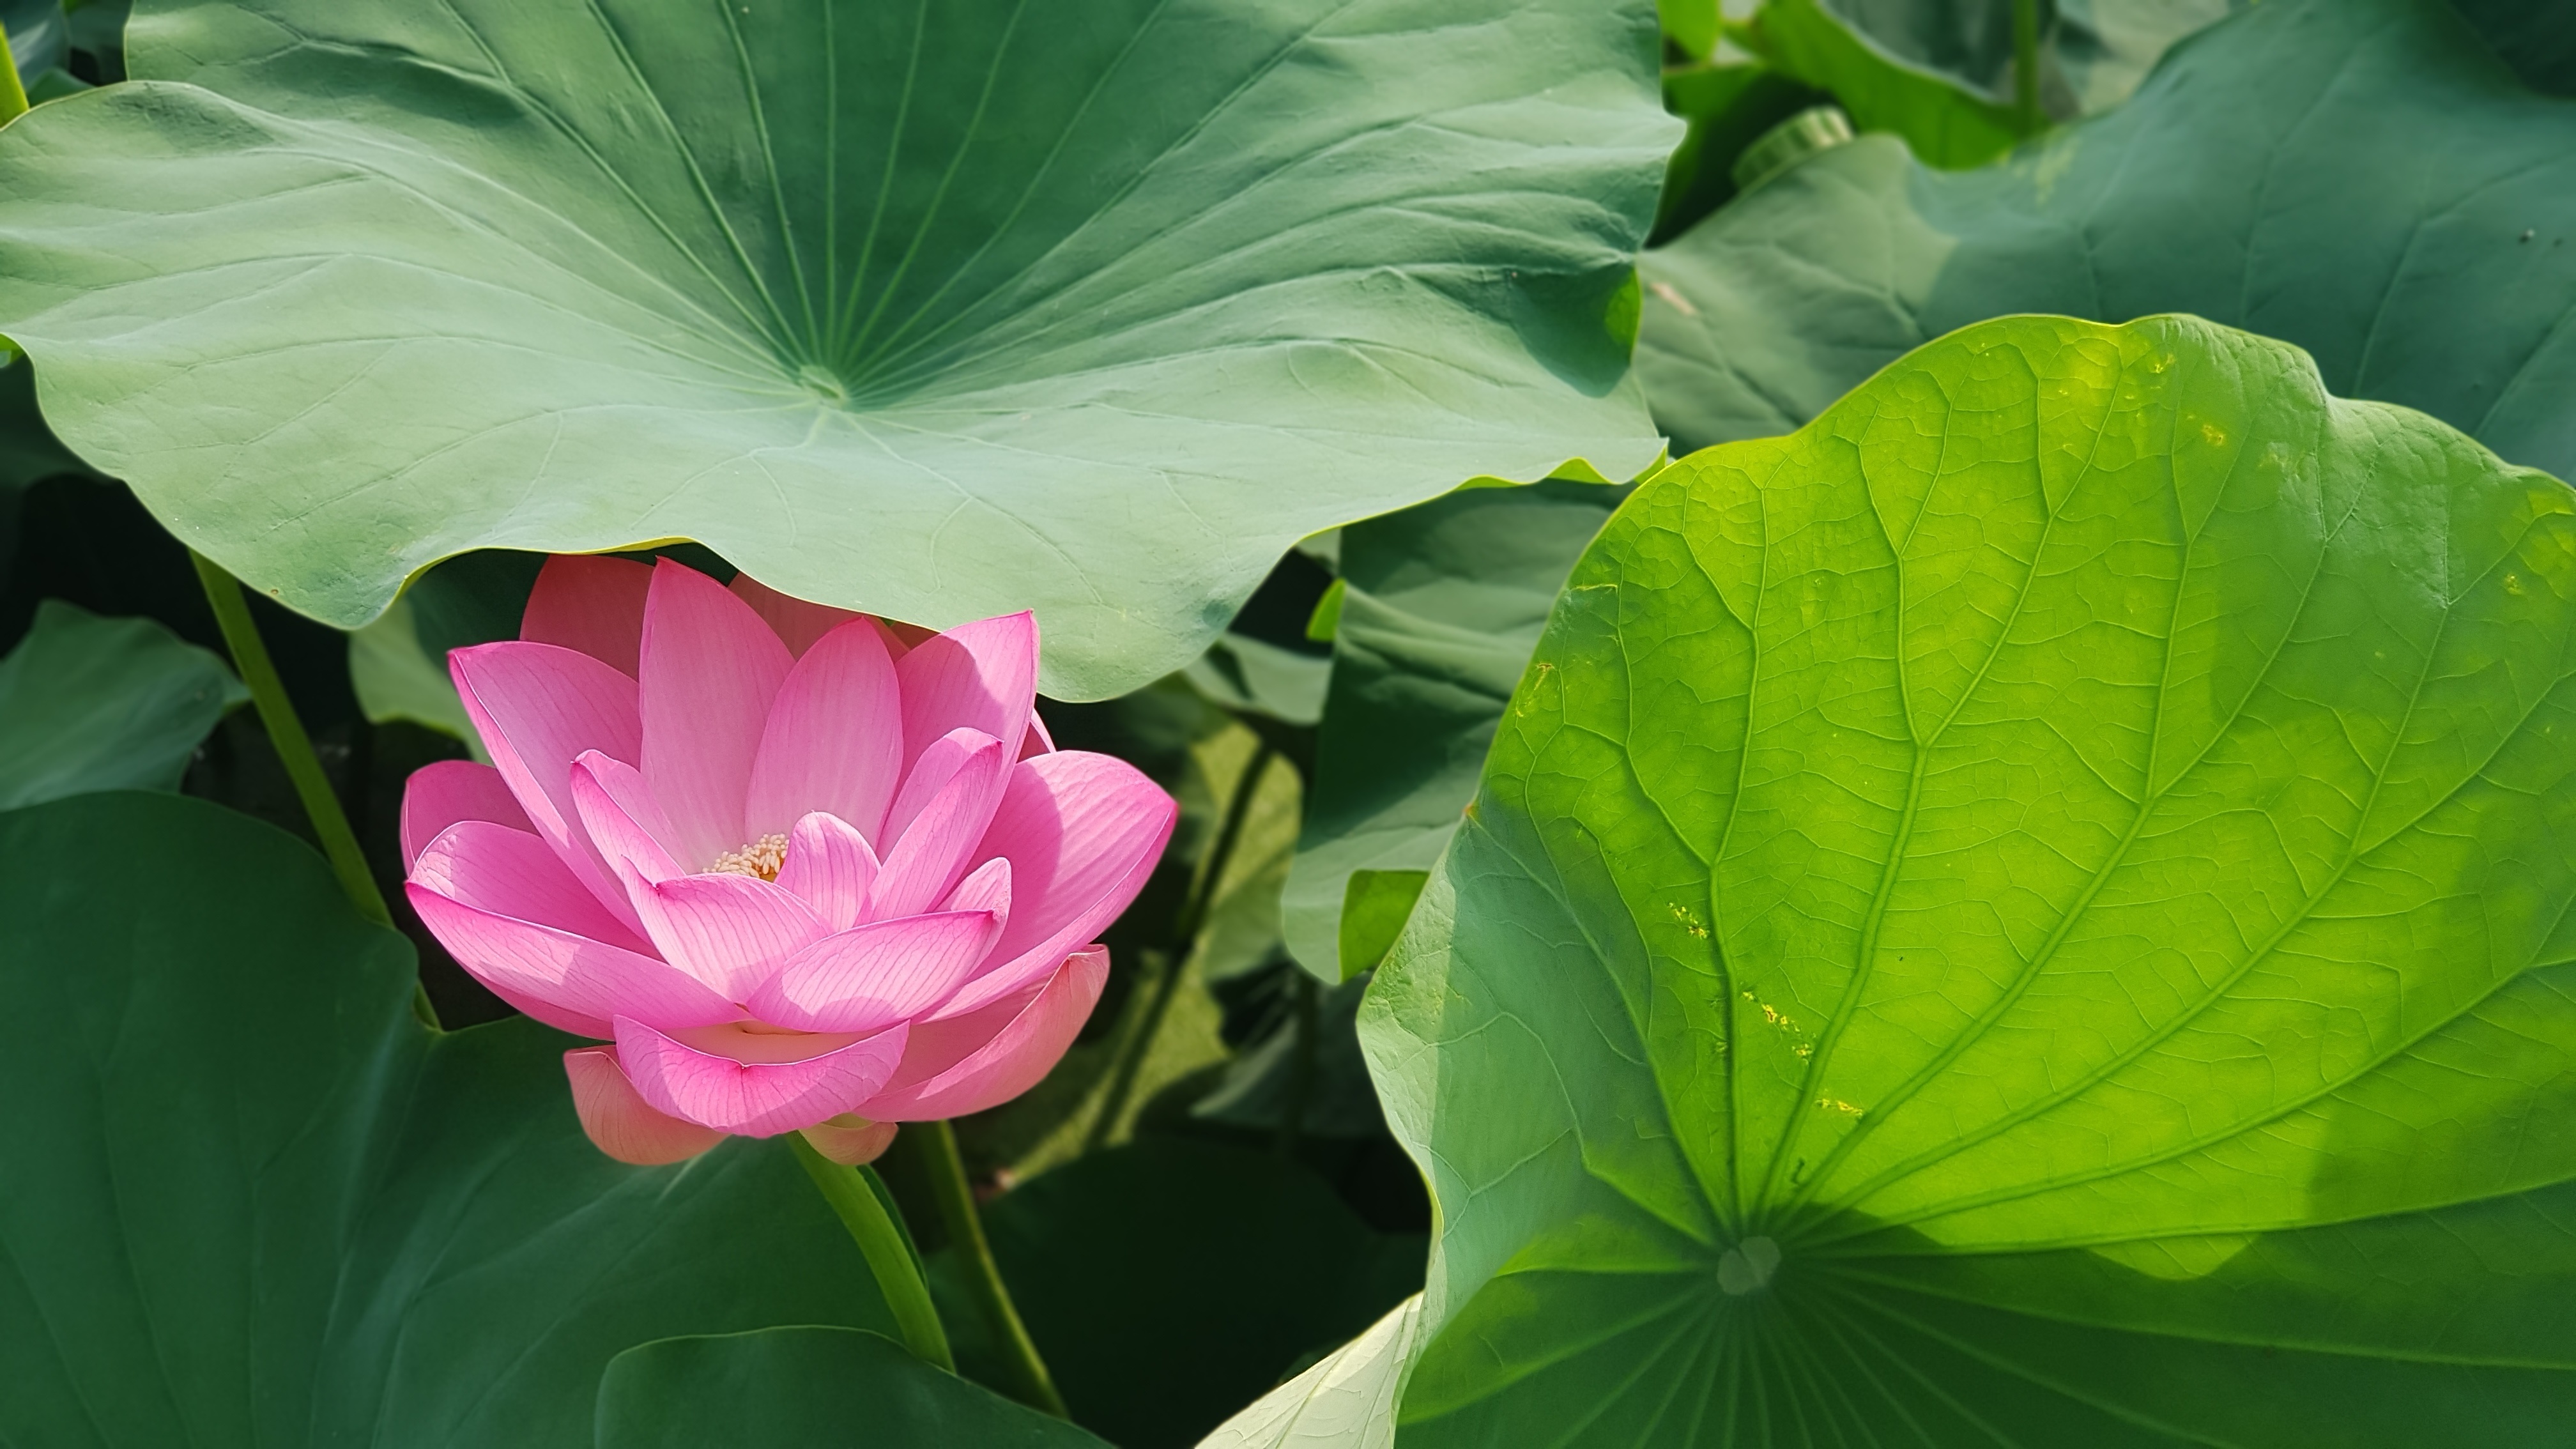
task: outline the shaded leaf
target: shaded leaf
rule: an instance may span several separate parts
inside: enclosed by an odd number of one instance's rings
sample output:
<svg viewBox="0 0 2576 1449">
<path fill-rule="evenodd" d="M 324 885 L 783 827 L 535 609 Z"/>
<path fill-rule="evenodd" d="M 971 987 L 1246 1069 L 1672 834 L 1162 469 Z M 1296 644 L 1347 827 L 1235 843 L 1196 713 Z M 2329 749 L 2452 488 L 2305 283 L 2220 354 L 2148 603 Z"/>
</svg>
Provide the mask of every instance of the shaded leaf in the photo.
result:
<svg viewBox="0 0 2576 1449">
<path fill-rule="evenodd" d="M 1365 1333 L 1227 1421 L 1202 1441 L 1200 1449 L 1296 1449 L 1300 1446 L 1332 1446 L 1336 1449 L 1389 1449 L 1393 1442 L 1395 1401 L 1403 1369 L 1418 1350 L 1421 1297 L 1417 1294 L 1398 1306 Z"/>
<path fill-rule="evenodd" d="M 227 710 L 248 700 L 248 693 L 218 656 L 182 641 L 151 619 L 107 619 L 50 598 L 39 604 L 32 629 L 0 663 L 0 810 L 87 792 L 132 789 L 176 790 L 194 751 Z"/>
<path fill-rule="evenodd" d="M 1156 1137 L 1098 1152 L 1034 1178 L 988 1203 L 984 1217 L 997 1259 L 1025 1320 L 1077 1420 L 1127 1449 L 1187 1445 L 1279 1381 L 1303 1356 L 1339 1345 L 1420 1285 L 1423 1239 L 1369 1229 L 1320 1179 L 1288 1158 L 1207 1143 Z M 952 1325 L 971 1312 L 961 1304 L 945 1311 Z"/>
<path fill-rule="evenodd" d="M 790 1322 L 892 1329 L 862 1260 L 781 1145 L 736 1140 L 685 1166 L 638 1170 L 607 1160 L 581 1136 L 559 1062 L 571 1040 L 521 1018 L 451 1034 L 427 1031 L 411 1016 L 412 954 L 399 936 L 360 920 L 313 851 L 273 828 L 186 797 L 91 795 L 0 815 L 0 980 L 14 1006 L 0 1020 L 0 1178 L 20 1186 L 0 1197 L 0 1439 L 44 1446 L 526 1445 L 585 1444 L 601 1372 L 615 1353 L 645 1340 Z"/>
<path fill-rule="evenodd" d="M 2114 321 L 2182 311 L 2285 339 L 2310 351 L 2336 394 L 2398 402 L 2445 419 L 2514 461 L 2576 476 L 2576 332 L 2558 324 L 2576 305 L 2576 104 L 2538 97 L 2516 82 L 2463 22 L 2437 0 L 2271 0 L 2182 44 L 2131 103 L 2111 114 L 2064 128 L 2008 163 L 1965 175 L 1940 175 L 1870 137 L 1797 168 L 1645 260 L 1650 286 L 1639 362 L 1660 420 L 1682 448 L 1789 431 L 1910 348 L 1959 326 L 2005 313 L 2050 312 Z"/>
<path fill-rule="evenodd" d="M 849 1328 L 783 1327 L 733 1335 L 672 1338 L 628 1349 L 612 1360 L 599 1388 L 596 1449 L 703 1449 L 718 1444 L 743 1449 L 815 1449 L 852 1442 L 887 1449 L 1097 1449 L 1104 1441 L 1076 1427 L 1011 1401 L 921 1361 L 891 1338 Z"/>
<path fill-rule="evenodd" d="M 1380 872 L 1380 895 L 1362 888 L 1355 952 L 1380 951 L 1393 935 L 1376 931 L 1403 873 L 1427 870 L 1439 855 L 1474 790 L 1496 720 L 1525 667 L 1555 592 L 1621 493 L 1598 485 L 1552 482 L 1524 488 L 1470 489 L 1344 529 L 1341 560 L 1345 589 L 1314 782 L 1282 900 L 1286 945 L 1306 969 L 1333 983 L 1376 962 L 1342 950 L 1343 922 L 1355 872 Z"/>
<path fill-rule="evenodd" d="M 1627 366 L 1634 319 L 1633 259 L 1676 128 L 1655 103 L 1652 8 L 1571 0 L 1390 0 L 1358 10 L 1321 0 L 1020 6 L 1016 0 L 718 5 L 652 0 L 532 7 L 491 0 L 164 0 L 129 26 L 125 64 L 136 79 L 36 110 L 1 143 L 0 324 L 39 361 L 47 417 L 85 455 L 127 480 L 177 534 L 295 607 L 347 628 L 374 618 L 422 565 L 472 547 L 591 551 L 688 536 L 785 592 L 937 626 L 1034 605 L 1047 631 L 1046 692 L 1091 699 L 1140 685 L 1192 659 L 1280 553 L 1305 533 L 1432 495 L 1479 471 L 1534 478 L 1576 455 L 1626 473 L 1656 452 Z"/>
<path fill-rule="evenodd" d="M 2576 822 L 2576 495 L 2413 411 L 2331 399 L 2296 350 L 2188 318 L 2099 325 L 2033 317 L 1976 326 L 1913 354 L 1795 435 L 1695 454 L 1641 487 L 1578 566 L 1496 742 L 1479 798 L 1362 1009 L 1362 1033 L 1394 1127 L 1433 1179 L 1442 1225 L 1399 1437 L 1405 1445 L 1969 1443 L 2262 1446 L 2565 1443 L 2576 1386 Z"/>
</svg>

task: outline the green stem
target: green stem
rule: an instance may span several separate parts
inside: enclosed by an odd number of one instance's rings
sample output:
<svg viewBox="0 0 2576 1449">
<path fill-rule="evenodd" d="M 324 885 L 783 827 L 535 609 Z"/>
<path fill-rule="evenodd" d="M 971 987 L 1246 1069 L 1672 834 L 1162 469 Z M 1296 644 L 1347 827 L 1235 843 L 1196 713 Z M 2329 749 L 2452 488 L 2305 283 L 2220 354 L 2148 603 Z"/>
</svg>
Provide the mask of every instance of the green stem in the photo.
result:
<svg viewBox="0 0 2576 1449">
<path fill-rule="evenodd" d="M 192 549 L 190 555 L 236 668 L 249 690 L 267 733 L 301 801 L 324 852 L 346 895 L 361 914 L 379 925 L 391 926 L 392 917 L 338 798 L 334 792 L 260 636 L 241 585 L 227 571 Z"/>
<path fill-rule="evenodd" d="M 1012 1382 L 1008 1389 L 1013 1397 L 1062 1419 L 1071 1416 L 1007 1289 L 985 1234 L 951 1123 L 941 1120 L 909 1124 L 901 1132 L 925 1166 L 952 1252 L 965 1271 L 966 1284 L 986 1320 Z"/>
<path fill-rule="evenodd" d="M 876 1187 L 860 1169 L 836 1164 L 814 1149 L 801 1133 L 788 1133 L 794 1153 L 861 1250 L 909 1348 L 922 1360 L 953 1373 L 955 1368 L 951 1348 L 912 1250 Z"/>
<path fill-rule="evenodd" d="M 8 48 L 5 27 L 0 27 L 0 125 L 5 125 L 30 109 L 22 81 L 15 66 L 14 59 Z"/>
<path fill-rule="evenodd" d="M 2039 0 L 2014 0 L 2013 24 L 2016 108 L 2020 132 L 2025 136 L 2034 135 L 2043 128 L 2045 121 L 2040 109 L 2039 40 Z"/>
<path fill-rule="evenodd" d="M 1152 1042 L 1175 995 L 1194 952 L 1195 941 L 1212 907 L 1214 896 L 1240 835 L 1261 777 L 1275 752 L 1267 741 L 1260 742 L 1235 783 L 1215 841 L 1201 861 L 1171 934 L 1171 950 L 1161 953 L 1167 960 L 1133 1028 L 1122 1036 L 1108 1086 L 1099 1111 L 1087 1128 L 1082 1148 L 1085 1154 L 1105 1144 L 1119 1121 Z"/>
</svg>

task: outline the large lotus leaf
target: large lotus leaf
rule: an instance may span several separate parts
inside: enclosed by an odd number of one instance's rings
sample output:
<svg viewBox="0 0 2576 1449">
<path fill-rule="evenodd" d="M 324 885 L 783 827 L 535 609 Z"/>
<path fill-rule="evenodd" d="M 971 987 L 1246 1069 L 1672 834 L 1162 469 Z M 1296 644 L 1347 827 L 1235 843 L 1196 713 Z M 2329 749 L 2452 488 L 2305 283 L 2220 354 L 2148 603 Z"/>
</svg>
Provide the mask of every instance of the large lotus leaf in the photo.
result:
<svg viewBox="0 0 2576 1449">
<path fill-rule="evenodd" d="M 1572 455 L 1631 472 L 1657 450 L 1627 367 L 1636 309 L 1632 264 L 1677 125 L 1655 104 L 1653 15 L 1645 0 L 1119 0 L 1033 6 L 1021 0 L 521 3 L 517 0 L 145 0 L 127 31 L 130 84 L 40 108 L 0 143 L 0 325 L 38 360 L 45 415 L 84 457 L 130 482 L 174 532 L 290 605 L 347 628 L 376 616 L 412 570 L 473 546 L 580 551 L 689 536 L 786 592 L 937 625 L 1033 605 L 1048 633 L 1047 692 L 1085 698 L 1129 689 L 1188 661 L 1296 537 L 1440 492 L 1477 471 L 1536 478 Z"/>
<path fill-rule="evenodd" d="M 150 618 L 104 619 L 60 600 L 42 600 L 29 633 L 0 662 L 0 810 L 91 791 L 177 788 L 196 749 L 228 709 L 247 701 L 248 693 L 221 658 L 179 639 Z"/>
<path fill-rule="evenodd" d="M 1388 1449 L 1393 1440 L 1395 1402 L 1404 1369 L 1418 1349 L 1422 1297 L 1418 1294 L 1405 1300 L 1365 1333 L 1235 1415 L 1200 1443 L 1199 1449 Z"/>
<path fill-rule="evenodd" d="M 2186 35 L 2248 5 L 2252 0 L 2054 0 L 2042 10 L 2040 69 L 2042 101 L 2050 113 L 2061 117 L 2104 110 L 2128 98 L 2164 51 Z M 2011 106 L 2016 96 L 2014 22 L 2018 0 L 1813 0 L 1896 62 L 1934 73 L 1997 106 Z"/>
<path fill-rule="evenodd" d="M 1363 1008 L 1362 1030 L 1393 1124 L 1434 1182 L 1443 1227 L 1425 1300 L 1431 1340 L 1404 1387 L 1399 1444 L 2483 1445 L 2568 1443 L 2576 1417 L 2576 706 L 2576 494 L 2411 411 L 2332 399 L 2295 349 L 2183 317 L 2104 325 L 2025 317 L 1973 327 L 1911 355 L 1795 435 L 1698 453 L 1641 487 L 1577 567 L 1499 734 L 1478 801 Z"/>
<path fill-rule="evenodd" d="M 1282 900 L 1284 934 L 1291 953 L 1310 971 L 1333 983 L 1375 965 L 1401 925 L 1425 871 L 1436 861 L 1474 792 L 1494 729 L 1566 575 L 1621 494 L 1599 485 L 1551 482 L 1530 487 L 1469 489 L 1343 530 L 1340 558 L 1344 591 L 1312 790 Z"/>
<path fill-rule="evenodd" d="M 0 344 L 0 492 L 14 490 L 57 474 L 89 474 L 87 466 L 60 443 L 45 423 L 37 405 L 32 366 L 13 354 L 15 350 Z"/>
<path fill-rule="evenodd" d="M 1103 1441 L 1081 1429 L 1010 1401 L 930 1365 L 882 1335 L 844 1328 L 795 1326 L 730 1335 L 666 1339 L 627 1350 L 612 1360 L 599 1388 L 595 1449 L 821 1449 L 828 1445 L 863 1444 L 873 1449 L 1103 1449 Z"/>
<path fill-rule="evenodd" d="M 2270 0 L 2183 43 L 2125 108 L 2060 130 L 2001 166 L 1949 176 L 1912 164 L 1893 143 L 1867 138 L 1804 163 L 1645 260 L 1651 286 L 1639 359 L 1658 418 L 1682 448 L 1789 431 L 1913 346 L 1962 325 L 2004 313 L 2055 312 L 2110 321 L 2181 311 L 2286 339 L 2310 351 L 2335 393 L 2398 402 L 2447 420 L 2514 461 L 2576 477 L 2576 332 L 2558 324 L 2576 305 L 2576 104 L 2533 95 L 2437 0 Z"/>
<path fill-rule="evenodd" d="M 362 922 L 311 850 L 275 829 L 199 800 L 147 794 L 99 794 L 0 814 L 0 1101 L 0 1365 L 0 1441 L 15 1445 L 295 1449 L 326 1444 L 540 1446 L 586 1445 L 601 1372 L 621 1349 L 674 1334 L 734 1331 L 784 1322 L 893 1328 L 858 1254 L 782 1146 L 735 1141 L 683 1167 L 629 1169 L 590 1148 L 575 1121 L 558 1056 L 569 1040 L 522 1018 L 443 1035 L 412 1018 L 412 952 L 397 934 Z"/>
</svg>

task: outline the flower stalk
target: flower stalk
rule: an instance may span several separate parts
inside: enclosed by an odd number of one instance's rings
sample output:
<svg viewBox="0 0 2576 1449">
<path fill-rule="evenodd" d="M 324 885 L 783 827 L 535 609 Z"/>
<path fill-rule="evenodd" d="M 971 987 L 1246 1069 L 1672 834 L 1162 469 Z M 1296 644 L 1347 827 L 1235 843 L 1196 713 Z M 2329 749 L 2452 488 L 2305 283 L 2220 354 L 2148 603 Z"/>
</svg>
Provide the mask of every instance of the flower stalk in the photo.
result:
<svg viewBox="0 0 2576 1449">
<path fill-rule="evenodd" d="M 953 1128 L 947 1120 L 908 1124 L 897 1140 L 910 1143 L 926 1171 L 950 1245 L 964 1273 L 965 1284 L 989 1326 L 995 1346 L 1012 1381 L 1006 1387 L 1012 1397 L 1062 1419 L 1070 1414 L 1008 1291 L 983 1228 Z"/>
<path fill-rule="evenodd" d="M 796 1157 L 859 1246 L 910 1350 L 922 1360 L 953 1374 L 955 1366 L 950 1344 L 933 1304 L 917 1258 L 880 1192 L 863 1169 L 834 1163 L 817 1151 L 800 1131 L 786 1134 Z"/>
<path fill-rule="evenodd" d="M 191 548 L 190 556 L 238 673 L 249 690 L 266 731 L 296 791 L 332 869 L 346 895 L 361 914 L 374 923 L 390 927 L 393 920 L 338 797 L 328 779 L 260 635 L 239 582 L 220 566 Z"/>
</svg>

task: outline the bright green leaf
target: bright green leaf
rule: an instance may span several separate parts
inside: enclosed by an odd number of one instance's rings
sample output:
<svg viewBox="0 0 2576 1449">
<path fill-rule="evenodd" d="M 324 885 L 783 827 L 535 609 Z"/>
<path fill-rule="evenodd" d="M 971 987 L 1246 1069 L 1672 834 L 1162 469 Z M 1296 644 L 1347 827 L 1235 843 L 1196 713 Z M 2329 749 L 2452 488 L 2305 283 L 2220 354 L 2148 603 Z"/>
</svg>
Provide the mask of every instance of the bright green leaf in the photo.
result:
<svg viewBox="0 0 2576 1449">
<path fill-rule="evenodd" d="M 682 1167 L 631 1169 L 599 1155 L 577 1127 L 559 1056 L 573 1041 L 522 1018 L 450 1034 L 427 1031 L 412 1017 L 413 952 L 396 933 L 363 923 L 312 850 L 277 830 L 199 800 L 142 794 L 90 795 L 0 815 L 0 1099 L 0 1264 L 0 1440 L 16 1445 L 291 1449 L 352 1443 L 546 1449 L 588 1443 L 596 1386 L 612 1355 L 647 1339 L 799 1322 L 893 1329 L 856 1250 L 780 1144 L 736 1140 Z"/>
<path fill-rule="evenodd" d="M 1172 1138 L 1153 1138 L 1095 1153 L 1047 1172 L 991 1201 L 984 1214 L 992 1245 L 1012 1293 L 1075 1418 L 1126 1449 L 1180 1449 L 1273 1386 L 1303 1356 L 1336 1347 L 1419 1286 L 1424 1244 L 1418 1235 L 1377 1233 L 1305 1167 L 1272 1154 Z M 958 1298 L 942 1295 L 952 1324 L 971 1313 Z"/>
<path fill-rule="evenodd" d="M 1657 451 L 1628 367 L 1635 256 L 1677 126 L 1655 103 L 1653 10 L 1642 0 L 1395 0 L 1359 11 L 1324 0 L 1118 0 L 1034 7 L 1015 0 L 784 0 L 752 7 L 652 0 L 533 6 L 499 0 L 158 0 L 128 30 L 129 87 L 107 87 L 33 111 L 0 145 L 0 325 L 38 360 L 45 413 L 75 448 L 131 484 L 173 531 L 290 605 L 347 628 L 378 615 L 412 571 L 470 547 L 589 551 L 688 536 L 784 591 L 938 626 L 1033 605 L 1047 632 L 1045 689 L 1063 699 L 1118 693 L 1188 662 L 1296 538 L 1443 491 L 1477 471 L 1534 479 L 1576 455 L 1624 477 Z"/>
<path fill-rule="evenodd" d="M 248 693 L 218 656 L 181 640 L 152 619 L 104 619 L 60 600 L 42 600 L 29 633 L 0 663 L 0 810 L 92 791 L 177 788 L 193 753 L 226 710 L 247 700 Z"/>
<path fill-rule="evenodd" d="M 600 1384 L 595 1449 L 818 1449 L 846 1443 L 888 1449 L 1104 1449 L 1103 1440 L 922 1362 L 895 1341 L 878 1334 L 845 1328 L 782 1327 L 735 1335 L 671 1338 L 629 1349 L 612 1360 Z"/>
<path fill-rule="evenodd" d="M 1952 329 L 1999 314 L 2048 311 L 2112 321 L 2182 311 L 2287 339 L 2313 353 L 2332 391 L 2417 407 L 2467 431 L 2509 459 L 2576 477 L 2576 330 L 2558 324 L 2576 305 L 2576 105 L 2530 94 L 2440 0 L 2269 0 L 2181 45 L 2131 103 L 2109 115 L 2061 129 L 2010 163 L 1959 176 L 1928 171 L 1887 142 L 1864 138 L 1782 176 L 1645 261 L 1651 291 L 1640 361 L 1659 420 L 1682 448 L 1789 431 L 1910 348 Z"/>
<path fill-rule="evenodd" d="M 1345 980 L 1374 968 L 1394 943 L 1428 879 L 1428 870 L 1353 869 L 1347 880 L 1337 932 L 1339 966 Z"/>
<path fill-rule="evenodd" d="M 2576 495 L 2413 411 L 2332 399 L 2295 349 L 2183 317 L 2126 326 L 2023 317 L 1967 329 L 1909 356 L 1797 434 L 1698 453 L 1641 487 L 1577 567 L 1497 740 L 1478 801 L 1363 1008 L 1362 1031 L 1394 1127 L 1434 1181 L 1442 1226 L 1398 1440 L 1407 1446 L 1917 1443 L 2487 1446 L 2563 1441 L 2576 1395 L 2576 1043 Z"/>
<path fill-rule="evenodd" d="M 1473 792 L 1494 727 L 1567 572 L 1620 495 L 1599 485 L 1550 482 L 1530 487 L 1466 490 L 1343 530 L 1341 562 L 1345 588 L 1313 787 L 1282 903 L 1287 946 L 1305 968 L 1330 983 L 1373 965 L 1393 935 L 1370 927 L 1400 881 L 1385 878 L 1375 893 L 1362 887 L 1360 935 L 1345 950 L 1344 923 L 1355 871 L 1395 876 L 1426 870 L 1435 862 Z"/>
</svg>

